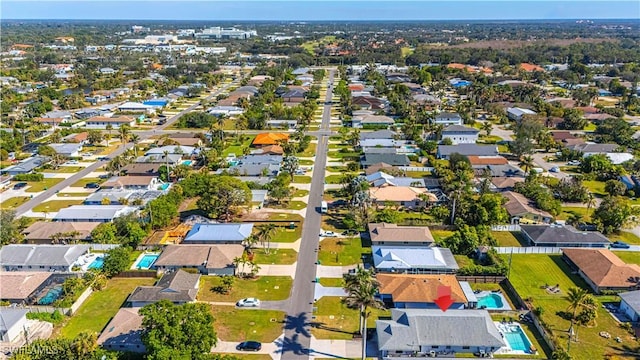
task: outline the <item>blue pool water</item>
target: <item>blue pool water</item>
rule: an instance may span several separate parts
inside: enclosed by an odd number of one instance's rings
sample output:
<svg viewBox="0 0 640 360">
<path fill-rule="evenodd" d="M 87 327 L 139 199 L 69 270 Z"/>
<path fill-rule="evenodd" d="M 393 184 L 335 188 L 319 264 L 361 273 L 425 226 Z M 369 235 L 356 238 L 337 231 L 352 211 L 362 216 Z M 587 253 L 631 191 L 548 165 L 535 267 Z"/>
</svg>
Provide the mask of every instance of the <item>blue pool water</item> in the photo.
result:
<svg viewBox="0 0 640 360">
<path fill-rule="evenodd" d="M 497 294 L 492 293 L 482 297 L 478 297 L 478 302 L 477 307 L 480 308 L 484 307 L 487 309 L 502 309 L 504 305 L 501 296 Z"/>
<path fill-rule="evenodd" d="M 149 269 L 157 259 L 160 256 L 156 254 L 145 254 L 140 260 L 136 266 L 139 269 Z"/>
<path fill-rule="evenodd" d="M 513 350 L 518 350 L 523 351 L 528 353 L 531 348 L 531 343 L 524 332 L 520 326 L 516 325 L 507 325 L 505 328 L 501 329 L 504 335 L 505 339 Z"/>
<path fill-rule="evenodd" d="M 192 160 L 185 160 L 181 163 L 184 165 L 190 166 L 192 164 Z"/>
<path fill-rule="evenodd" d="M 96 257 L 96 258 L 90 265 L 89 263 L 88 269 L 100 269 L 103 267 L 104 261 L 104 257 Z"/>
<path fill-rule="evenodd" d="M 166 184 L 162 184 L 160 187 L 161 190 L 165 190 L 171 185 L 167 183 Z"/>
<path fill-rule="evenodd" d="M 62 286 L 56 286 L 56 287 L 49 289 L 47 293 L 43 297 L 38 300 L 38 304 L 41 305 L 49 305 L 56 301 L 59 298 L 63 291 Z"/>
</svg>

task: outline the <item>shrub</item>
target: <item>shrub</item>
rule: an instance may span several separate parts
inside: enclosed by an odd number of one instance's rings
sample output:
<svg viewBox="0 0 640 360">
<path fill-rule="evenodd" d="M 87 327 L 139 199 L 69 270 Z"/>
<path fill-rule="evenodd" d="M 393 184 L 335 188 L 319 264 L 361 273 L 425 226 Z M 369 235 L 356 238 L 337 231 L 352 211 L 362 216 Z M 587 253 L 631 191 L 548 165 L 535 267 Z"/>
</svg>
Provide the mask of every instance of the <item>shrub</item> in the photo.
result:
<svg viewBox="0 0 640 360">
<path fill-rule="evenodd" d="M 49 322 L 53 324 L 57 324 L 61 323 L 64 319 L 64 315 L 57 310 L 56 309 L 53 313 L 43 312 L 36 313 L 32 312 L 27 313 L 26 315 L 27 319 L 35 320 L 39 320 Z"/>
<path fill-rule="evenodd" d="M 44 179 L 44 175 L 40 173 L 33 173 L 31 174 L 18 174 L 14 176 L 14 180 L 17 181 L 43 181 Z"/>
</svg>

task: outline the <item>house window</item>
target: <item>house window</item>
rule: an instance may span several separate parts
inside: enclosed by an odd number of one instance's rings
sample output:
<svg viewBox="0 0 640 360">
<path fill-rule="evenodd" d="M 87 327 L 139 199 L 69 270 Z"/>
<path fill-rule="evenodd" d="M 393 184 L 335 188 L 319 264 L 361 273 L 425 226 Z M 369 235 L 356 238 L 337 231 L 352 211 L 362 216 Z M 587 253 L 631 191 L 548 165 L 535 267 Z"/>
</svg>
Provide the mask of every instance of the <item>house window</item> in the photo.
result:
<svg viewBox="0 0 640 360">
<path fill-rule="evenodd" d="M 436 349 L 440 347 L 438 346 L 431 346 L 432 349 Z"/>
<path fill-rule="evenodd" d="M 462 349 L 470 349 L 470 347 L 468 346 L 463 346 Z"/>
</svg>

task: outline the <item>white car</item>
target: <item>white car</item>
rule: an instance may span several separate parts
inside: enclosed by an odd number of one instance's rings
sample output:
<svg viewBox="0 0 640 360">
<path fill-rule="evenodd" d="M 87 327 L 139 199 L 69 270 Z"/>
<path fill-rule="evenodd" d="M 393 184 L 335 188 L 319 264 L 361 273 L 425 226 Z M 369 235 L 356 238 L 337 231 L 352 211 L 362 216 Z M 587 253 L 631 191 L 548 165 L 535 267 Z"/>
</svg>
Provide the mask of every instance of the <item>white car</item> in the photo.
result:
<svg viewBox="0 0 640 360">
<path fill-rule="evenodd" d="M 260 306 L 260 300 L 259 300 L 255 298 L 244 298 L 246 299 L 242 299 L 236 303 L 236 306 L 239 307 L 256 307 Z"/>
<path fill-rule="evenodd" d="M 76 160 L 70 160 L 66 162 L 67 164 L 74 165 L 80 163 Z"/>
<path fill-rule="evenodd" d="M 337 237 L 337 234 L 335 232 L 331 231 L 327 231 L 325 232 L 320 234 L 321 237 Z"/>
<path fill-rule="evenodd" d="M 577 160 L 572 160 L 567 163 L 567 164 L 571 166 L 577 166 L 581 165 L 581 162 Z"/>
</svg>

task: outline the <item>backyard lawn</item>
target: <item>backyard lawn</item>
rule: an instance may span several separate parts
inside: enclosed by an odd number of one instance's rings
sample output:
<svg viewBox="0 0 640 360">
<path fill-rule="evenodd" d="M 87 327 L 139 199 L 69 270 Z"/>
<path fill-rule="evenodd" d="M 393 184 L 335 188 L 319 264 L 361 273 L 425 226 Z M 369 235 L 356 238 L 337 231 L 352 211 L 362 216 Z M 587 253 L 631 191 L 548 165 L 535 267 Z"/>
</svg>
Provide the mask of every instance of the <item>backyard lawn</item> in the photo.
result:
<svg viewBox="0 0 640 360">
<path fill-rule="evenodd" d="M 564 297 L 570 287 L 581 287 L 588 288 L 585 282 L 572 272 L 559 255 L 513 255 L 511 269 L 509 278 L 516 290 L 523 299 L 532 298 L 534 308 L 539 306 L 544 309 L 541 319 L 549 325 L 558 341 L 562 346 L 566 346 L 567 340 L 567 332 L 571 323 L 557 315 L 557 312 L 566 311 L 569 303 Z M 597 325 L 590 328 L 579 326 L 576 331 L 579 339 L 579 343 L 572 343 L 571 350 L 571 356 L 575 359 L 592 359 L 601 358 L 605 355 L 617 353 L 621 347 L 613 340 L 618 336 L 627 344 L 630 340 L 628 334 L 618 326 L 616 322 L 602 307 L 598 305 L 597 314 Z M 560 293 L 556 294 L 549 293 L 544 287 L 545 284 L 552 286 L 559 285 Z M 605 331 L 611 334 L 612 339 L 604 339 L 597 334 L 601 331 Z"/>
<path fill-rule="evenodd" d="M 212 288 L 220 285 L 222 277 L 218 276 L 201 276 L 200 287 L 198 294 L 198 300 L 203 301 L 228 302 L 236 302 L 241 299 L 251 297 L 255 297 L 261 300 L 284 300 L 289 297 L 292 284 L 292 278 L 288 276 L 262 276 L 255 279 L 246 279 L 236 278 L 233 287 L 229 294 L 220 294 L 212 291 Z"/>
<path fill-rule="evenodd" d="M 607 237 L 612 241 L 622 241 L 627 243 L 632 244 L 640 245 L 640 238 L 634 234 L 630 232 L 624 231 L 620 231 L 617 233 L 609 234 Z"/>
<path fill-rule="evenodd" d="M 0 209 L 6 210 L 9 209 L 13 209 L 23 204 L 28 201 L 31 197 L 20 196 L 19 197 L 15 197 L 5 200 L 1 203 L 0 204 Z"/>
<path fill-rule="evenodd" d="M 640 265 L 640 257 L 637 252 L 629 251 L 614 251 L 615 255 L 619 257 L 620 259 L 626 263 L 631 264 L 635 264 Z"/>
<path fill-rule="evenodd" d="M 590 215 L 594 212 L 595 208 L 588 209 L 587 207 L 562 207 L 562 211 L 556 218 L 559 220 L 568 220 L 572 215 L 577 214 L 582 216 L 582 221 L 590 221 Z"/>
<path fill-rule="evenodd" d="M 310 184 L 312 180 L 311 176 L 307 176 L 298 175 L 294 176 L 293 183 L 304 184 Z"/>
<path fill-rule="evenodd" d="M 61 329 L 61 335 L 66 338 L 73 338 L 83 331 L 91 331 L 99 333 L 117 312 L 131 292 L 138 286 L 149 286 L 155 283 L 156 278 L 113 278 L 108 281 L 106 287 L 100 291 L 94 292 Z"/>
<path fill-rule="evenodd" d="M 28 186 L 25 190 L 25 192 L 40 192 L 53 186 L 65 179 L 61 178 L 46 178 L 41 181 L 28 181 Z"/>
<path fill-rule="evenodd" d="M 294 242 L 301 238 L 302 232 L 302 225 L 298 224 L 295 229 L 290 229 L 286 227 L 279 227 L 277 228 L 273 237 L 271 241 L 274 242 L 282 242 L 289 243 Z"/>
<path fill-rule="evenodd" d="M 591 181 L 583 181 L 582 184 L 591 191 L 594 195 L 598 195 L 603 197 L 607 195 L 606 191 L 605 190 L 605 182 L 593 180 Z"/>
<path fill-rule="evenodd" d="M 320 250 L 318 256 L 318 260 L 322 265 L 333 266 L 344 266 L 362 263 L 362 254 L 365 253 L 371 254 L 371 247 L 363 247 L 362 241 L 360 237 L 355 238 L 326 238 L 320 242 Z"/>
<path fill-rule="evenodd" d="M 240 309 L 230 306 L 210 306 L 215 320 L 214 327 L 219 340 L 224 341 L 238 341 L 253 340 L 267 343 L 273 341 L 282 334 L 282 329 L 285 316 L 285 312 L 270 310 Z"/>
<path fill-rule="evenodd" d="M 344 304 L 339 297 L 321 297 L 314 305 L 318 310 L 314 312 L 315 318 L 312 328 L 312 334 L 319 339 L 351 340 L 358 331 L 359 323 L 359 315 L 357 309 L 350 309 Z M 375 328 L 375 320 L 381 316 L 386 317 L 390 317 L 390 310 L 370 310 L 371 313 L 367 320 L 367 328 Z"/>
<path fill-rule="evenodd" d="M 491 235 L 496 239 L 498 246 L 507 247 L 521 247 L 522 243 L 518 240 L 522 236 L 520 232 L 498 231 L 491 231 Z"/>
<path fill-rule="evenodd" d="M 33 212 L 57 212 L 61 209 L 74 205 L 79 205 L 84 202 L 81 200 L 53 200 L 51 201 L 43 202 L 33 208 Z"/>
<path fill-rule="evenodd" d="M 245 139 L 242 143 L 236 142 L 232 145 L 224 149 L 222 156 L 225 157 L 229 155 L 230 153 L 234 153 L 237 157 L 239 157 L 243 155 L 243 150 L 250 147 L 253 140 L 254 140 L 255 136 L 249 136 L 249 137 Z"/>
<path fill-rule="evenodd" d="M 446 230 L 436 230 L 430 229 L 431 233 L 436 241 L 444 239 L 454 234 L 455 233 L 454 231 Z"/>
<path fill-rule="evenodd" d="M 252 250 L 255 255 L 254 261 L 258 264 L 277 264 L 286 265 L 295 263 L 297 259 L 297 252 L 292 249 L 270 249 L 269 254 L 266 254 L 265 249 L 261 248 L 257 248 Z"/>
</svg>

